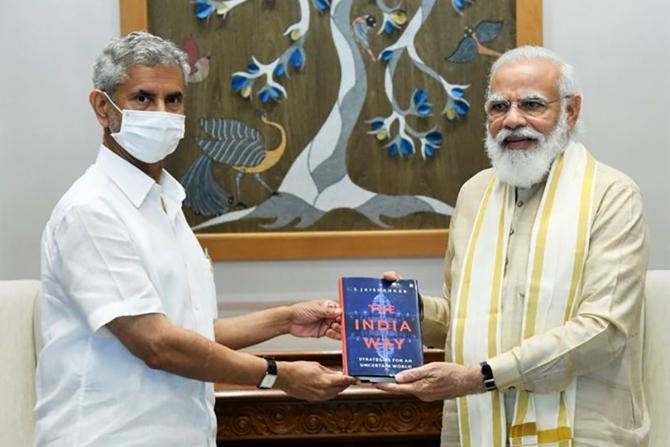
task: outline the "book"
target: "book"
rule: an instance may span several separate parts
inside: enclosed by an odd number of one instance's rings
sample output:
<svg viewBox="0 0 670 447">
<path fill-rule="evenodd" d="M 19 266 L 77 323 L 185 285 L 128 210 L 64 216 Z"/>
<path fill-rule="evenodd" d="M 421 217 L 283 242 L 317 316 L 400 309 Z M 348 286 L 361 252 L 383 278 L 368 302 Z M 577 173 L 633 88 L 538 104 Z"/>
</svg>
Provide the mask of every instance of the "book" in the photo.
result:
<svg viewBox="0 0 670 447">
<path fill-rule="evenodd" d="M 417 281 L 407 279 L 390 282 L 380 278 L 344 277 L 339 279 L 339 294 L 340 306 L 343 310 L 342 333 L 343 373 L 370 382 L 395 382 L 394 375 L 403 370 L 423 365 L 423 354 Z"/>
</svg>

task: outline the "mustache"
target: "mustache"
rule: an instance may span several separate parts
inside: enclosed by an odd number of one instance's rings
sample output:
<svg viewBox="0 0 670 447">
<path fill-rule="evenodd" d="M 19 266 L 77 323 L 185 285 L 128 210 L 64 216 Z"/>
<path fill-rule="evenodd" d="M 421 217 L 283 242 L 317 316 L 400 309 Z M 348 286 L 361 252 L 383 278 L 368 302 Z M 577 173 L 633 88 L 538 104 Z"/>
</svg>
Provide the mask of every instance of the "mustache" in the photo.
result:
<svg viewBox="0 0 670 447">
<path fill-rule="evenodd" d="M 522 128 L 510 129 L 503 129 L 499 131 L 495 138 L 496 143 L 500 145 L 504 145 L 505 140 L 510 137 L 523 138 L 529 138 L 537 140 L 541 142 L 545 139 L 545 135 L 538 131 L 528 127 L 520 127 Z"/>
</svg>

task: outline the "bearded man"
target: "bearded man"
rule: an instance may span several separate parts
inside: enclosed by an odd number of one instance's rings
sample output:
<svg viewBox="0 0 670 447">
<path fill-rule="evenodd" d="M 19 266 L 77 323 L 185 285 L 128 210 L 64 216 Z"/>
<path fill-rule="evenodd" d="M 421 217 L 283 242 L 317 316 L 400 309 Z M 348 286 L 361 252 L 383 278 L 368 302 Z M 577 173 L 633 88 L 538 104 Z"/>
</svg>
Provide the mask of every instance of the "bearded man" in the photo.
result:
<svg viewBox="0 0 670 447">
<path fill-rule="evenodd" d="M 445 346 L 446 360 L 397 374 L 397 383 L 378 385 L 384 390 L 414 394 L 423 400 L 445 399 L 442 433 L 442 446 L 554 445 L 559 446 L 644 446 L 649 429 L 641 378 L 641 311 L 648 254 L 646 230 L 639 187 L 624 174 L 599 162 L 575 139 L 582 99 L 575 85 L 572 68 L 553 53 L 540 47 L 521 47 L 503 54 L 491 68 L 486 106 L 486 148 L 494 168 L 480 172 L 462 186 L 451 221 L 442 297 L 422 297 L 424 342 L 433 346 Z M 384 275 L 392 280 L 398 277 L 394 271 Z"/>
</svg>

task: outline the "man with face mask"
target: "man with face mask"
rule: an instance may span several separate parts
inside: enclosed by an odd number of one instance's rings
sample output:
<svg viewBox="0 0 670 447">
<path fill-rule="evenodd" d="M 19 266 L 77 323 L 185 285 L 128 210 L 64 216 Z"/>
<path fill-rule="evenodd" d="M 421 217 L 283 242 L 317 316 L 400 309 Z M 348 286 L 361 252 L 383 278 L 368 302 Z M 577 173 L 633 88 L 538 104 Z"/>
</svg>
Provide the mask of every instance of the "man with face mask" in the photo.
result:
<svg viewBox="0 0 670 447">
<path fill-rule="evenodd" d="M 637 185 L 622 173 L 599 162 L 575 139 L 582 98 L 575 85 L 572 68 L 555 54 L 541 47 L 521 47 L 505 53 L 492 65 L 486 104 L 486 149 L 494 168 L 480 172 L 462 186 L 450 225 L 443 297 L 422 297 L 424 341 L 427 345 L 445 347 L 446 360 L 403 372 L 396 377 L 397 383 L 378 386 L 386 390 L 413 394 L 424 400 L 445 400 L 442 434 L 442 446 L 548 445 L 553 446 L 644 446 L 650 428 L 641 383 L 641 311 L 648 252 L 641 197 Z M 386 272 L 387 279 L 398 279 L 396 272 Z"/>
<path fill-rule="evenodd" d="M 323 300 L 270 309 L 240 317 L 217 319 L 217 305 L 211 266 L 181 212 L 184 189 L 163 168 L 163 159 L 175 150 L 184 133 L 184 84 L 189 68 L 184 54 L 174 44 L 147 33 L 134 33 L 109 43 L 96 61 L 90 103 L 104 134 L 96 161 L 58 202 L 44 232 L 42 247 L 43 310 L 41 328 L 45 345 L 38 360 L 35 446 L 215 446 L 216 425 L 212 381 L 280 389 L 295 397 L 313 400 L 331 398 L 356 380 L 312 362 L 279 362 L 234 351 L 284 333 L 303 336 L 340 338 L 337 303 Z"/>
</svg>

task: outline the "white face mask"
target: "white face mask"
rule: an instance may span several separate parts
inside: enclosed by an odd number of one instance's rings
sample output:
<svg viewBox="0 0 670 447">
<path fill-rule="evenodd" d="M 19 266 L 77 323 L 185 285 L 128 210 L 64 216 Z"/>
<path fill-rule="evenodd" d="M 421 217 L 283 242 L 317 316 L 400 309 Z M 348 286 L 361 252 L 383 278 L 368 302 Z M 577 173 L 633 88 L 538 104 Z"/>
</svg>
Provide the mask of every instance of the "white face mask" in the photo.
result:
<svg viewBox="0 0 670 447">
<path fill-rule="evenodd" d="M 115 141 L 134 157 L 139 160 L 146 163 L 155 163 L 165 158 L 173 152 L 184 135 L 185 131 L 185 115 L 159 111 L 120 110 L 107 94 L 103 92 L 112 105 L 122 114 L 121 131 L 111 134 Z"/>
</svg>

